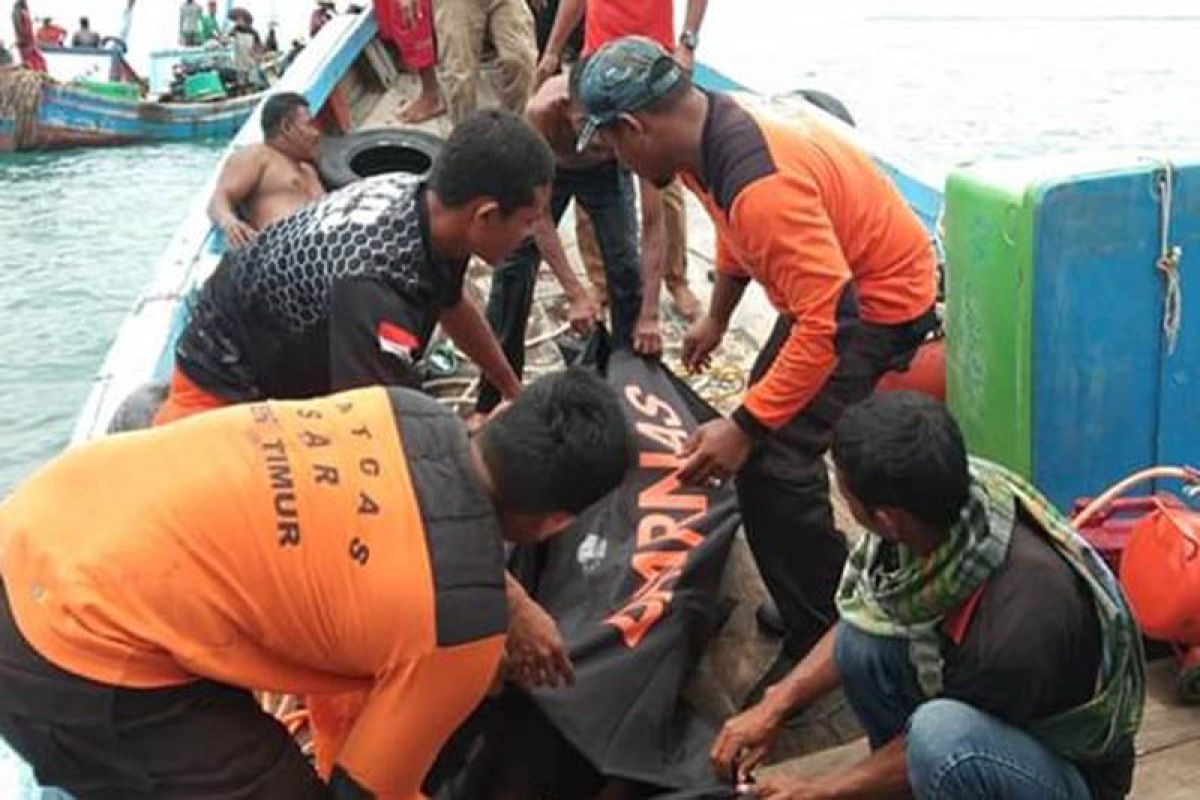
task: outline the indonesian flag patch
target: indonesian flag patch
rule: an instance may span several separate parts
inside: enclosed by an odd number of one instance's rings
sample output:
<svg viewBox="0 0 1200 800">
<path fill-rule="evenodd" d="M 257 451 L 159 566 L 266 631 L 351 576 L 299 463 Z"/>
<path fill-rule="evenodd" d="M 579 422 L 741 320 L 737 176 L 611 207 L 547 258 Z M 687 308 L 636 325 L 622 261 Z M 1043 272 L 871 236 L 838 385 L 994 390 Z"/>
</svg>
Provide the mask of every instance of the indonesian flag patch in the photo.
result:
<svg viewBox="0 0 1200 800">
<path fill-rule="evenodd" d="M 385 321 L 380 321 L 377 327 L 377 336 L 380 349 L 400 359 L 406 364 L 410 364 L 414 362 L 413 354 L 418 349 L 420 342 L 412 333 L 396 324 Z"/>
</svg>

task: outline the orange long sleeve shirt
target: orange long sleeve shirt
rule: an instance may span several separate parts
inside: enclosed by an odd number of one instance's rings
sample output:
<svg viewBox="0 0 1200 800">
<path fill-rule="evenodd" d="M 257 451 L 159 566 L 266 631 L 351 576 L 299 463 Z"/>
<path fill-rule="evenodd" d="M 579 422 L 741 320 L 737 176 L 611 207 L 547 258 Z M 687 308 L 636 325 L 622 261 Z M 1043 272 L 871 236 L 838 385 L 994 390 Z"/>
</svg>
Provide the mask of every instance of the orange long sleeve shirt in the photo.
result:
<svg viewBox="0 0 1200 800">
<path fill-rule="evenodd" d="M 848 283 L 856 287 L 862 320 L 886 325 L 910 322 L 929 310 L 936 300 L 936 261 L 930 237 L 898 191 L 867 154 L 815 119 L 775 120 L 749 112 L 728 96 L 712 92 L 703 135 L 703 175 L 683 175 L 683 180 L 702 202 L 717 228 L 716 269 L 727 275 L 759 281 L 776 310 L 795 321 L 790 335 L 766 375 L 748 391 L 742 408 L 766 428 L 778 428 L 802 410 L 818 393 L 837 365 L 835 342 L 837 305 Z"/>
<path fill-rule="evenodd" d="M 373 387 L 311 401 L 262 403 L 217 410 L 150 431 L 114 436 L 68 451 L 30 479 L 0 506 L 0 566 L 16 623 L 32 647 L 57 666 L 88 679 L 124 687 L 164 687 L 203 677 L 243 687 L 293 693 L 370 691 L 370 698 L 336 760 L 356 781 L 379 796 L 413 798 L 442 743 L 480 701 L 493 678 L 502 648 L 505 614 L 502 546 L 492 508 L 468 468 L 462 425 L 412 393 Z"/>
</svg>

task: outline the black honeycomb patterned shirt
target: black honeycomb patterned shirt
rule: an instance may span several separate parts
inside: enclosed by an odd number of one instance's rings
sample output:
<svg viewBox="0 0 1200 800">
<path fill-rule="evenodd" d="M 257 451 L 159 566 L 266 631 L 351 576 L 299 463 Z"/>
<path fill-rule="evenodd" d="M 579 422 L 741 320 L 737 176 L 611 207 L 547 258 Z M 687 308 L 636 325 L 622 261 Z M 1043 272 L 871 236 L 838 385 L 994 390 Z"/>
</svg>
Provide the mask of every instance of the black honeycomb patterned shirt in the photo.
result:
<svg viewBox="0 0 1200 800">
<path fill-rule="evenodd" d="M 176 367 L 203 389 L 232 402 L 269 398 L 304 398 L 369 384 L 418 385 L 415 366 L 442 310 L 461 301 L 466 262 L 438 262 L 432 256 L 424 185 L 409 177 L 387 175 L 359 181 L 267 227 L 247 248 L 229 252 L 199 293 L 176 349 Z"/>
</svg>

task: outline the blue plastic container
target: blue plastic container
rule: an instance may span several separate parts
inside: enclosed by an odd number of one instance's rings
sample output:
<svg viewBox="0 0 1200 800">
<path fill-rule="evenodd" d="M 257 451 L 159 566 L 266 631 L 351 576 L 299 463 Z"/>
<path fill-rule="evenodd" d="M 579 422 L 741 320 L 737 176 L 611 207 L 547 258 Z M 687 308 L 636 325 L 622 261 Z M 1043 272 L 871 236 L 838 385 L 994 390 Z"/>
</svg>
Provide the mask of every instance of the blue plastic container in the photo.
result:
<svg viewBox="0 0 1200 800">
<path fill-rule="evenodd" d="M 957 169 L 946 183 L 946 214 L 948 329 L 947 396 L 975 453 L 1000 461 L 1026 475 L 1065 511 L 1077 497 L 1092 495 L 1130 472 L 1154 464 L 1200 464 L 1200 157 L 1167 162 L 1125 155 L 988 162 Z M 1168 245 L 1183 249 L 1178 270 L 1182 314 L 1172 349 L 1164 332 L 1167 280 L 1155 266 L 1161 251 L 1161 217 L 1168 210 Z M 1171 179 L 1169 203 L 1163 192 L 1167 172 Z"/>
</svg>

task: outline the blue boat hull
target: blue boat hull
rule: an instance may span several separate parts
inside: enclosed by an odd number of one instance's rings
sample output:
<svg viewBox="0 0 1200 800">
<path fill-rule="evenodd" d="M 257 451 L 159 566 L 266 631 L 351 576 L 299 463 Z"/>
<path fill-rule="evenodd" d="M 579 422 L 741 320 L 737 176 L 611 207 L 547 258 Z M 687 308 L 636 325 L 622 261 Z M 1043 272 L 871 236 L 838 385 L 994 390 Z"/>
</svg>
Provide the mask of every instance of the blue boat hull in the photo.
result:
<svg viewBox="0 0 1200 800">
<path fill-rule="evenodd" d="M 0 151 L 65 149 L 75 147 L 110 146 L 135 143 L 233 137 L 249 117 L 262 95 L 257 94 L 209 103 L 167 103 L 118 100 L 69 86 L 48 84 L 42 87 L 37 129 L 29 141 L 17 143 L 14 119 L 9 117 L 0 118 Z"/>
</svg>

